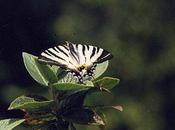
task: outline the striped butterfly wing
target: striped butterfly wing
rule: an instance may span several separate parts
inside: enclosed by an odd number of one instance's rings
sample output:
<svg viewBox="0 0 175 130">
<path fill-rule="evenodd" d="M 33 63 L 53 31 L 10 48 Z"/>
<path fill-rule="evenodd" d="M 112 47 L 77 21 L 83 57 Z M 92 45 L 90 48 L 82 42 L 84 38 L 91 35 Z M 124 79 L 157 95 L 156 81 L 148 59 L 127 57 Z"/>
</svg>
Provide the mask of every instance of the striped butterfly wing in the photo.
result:
<svg viewBox="0 0 175 130">
<path fill-rule="evenodd" d="M 74 70 L 76 70 L 78 65 L 78 63 L 75 58 L 74 59 L 70 53 L 69 47 L 66 45 L 58 45 L 60 46 L 56 46 L 52 48 L 50 48 L 41 53 L 41 55 L 38 60 L 39 60 L 39 62 L 45 63 L 47 64 L 59 66 L 65 69 Z"/>
<path fill-rule="evenodd" d="M 86 58 L 86 62 L 88 65 L 90 61 L 91 63 L 92 64 L 98 64 L 110 59 L 113 57 L 112 54 L 105 50 L 101 48 L 89 45 L 83 45 L 84 47 L 84 54 Z"/>
<path fill-rule="evenodd" d="M 112 58 L 112 55 L 107 51 L 101 48 L 89 45 L 75 44 L 66 41 L 66 43 L 65 45 L 61 45 L 51 48 L 48 49 L 41 53 L 41 57 L 39 59 L 40 63 L 41 62 L 47 63 L 51 65 L 56 65 L 61 67 L 67 70 L 71 70 L 71 71 L 80 73 L 78 69 L 80 67 L 85 65 L 86 66 L 89 68 L 99 63 L 101 63 Z"/>
<path fill-rule="evenodd" d="M 94 46 L 89 45 L 75 44 L 71 43 L 66 41 L 67 45 L 68 46 L 73 59 L 76 59 L 77 62 L 79 67 L 83 65 L 90 66 L 92 66 L 94 64 L 98 64 L 110 59 L 113 57 L 112 54 L 105 50 L 101 48 Z"/>
</svg>

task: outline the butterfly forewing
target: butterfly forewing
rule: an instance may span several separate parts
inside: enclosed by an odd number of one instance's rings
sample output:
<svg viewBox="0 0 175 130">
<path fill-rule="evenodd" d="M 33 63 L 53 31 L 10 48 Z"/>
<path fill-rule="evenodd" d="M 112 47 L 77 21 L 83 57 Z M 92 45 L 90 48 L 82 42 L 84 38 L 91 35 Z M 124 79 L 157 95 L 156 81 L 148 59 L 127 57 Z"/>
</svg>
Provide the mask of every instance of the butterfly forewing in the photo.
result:
<svg viewBox="0 0 175 130">
<path fill-rule="evenodd" d="M 66 69 L 68 68 L 71 69 L 75 69 L 74 65 L 72 64 L 74 64 L 72 58 L 71 59 L 69 53 L 70 53 L 69 49 L 65 46 L 64 45 L 60 45 L 55 47 L 54 47 L 44 51 L 43 53 L 42 51 L 40 58 L 39 56 L 39 61 L 42 62 L 47 63 L 51 65 L 57 65 L 62 67 Z"/>
</svg>

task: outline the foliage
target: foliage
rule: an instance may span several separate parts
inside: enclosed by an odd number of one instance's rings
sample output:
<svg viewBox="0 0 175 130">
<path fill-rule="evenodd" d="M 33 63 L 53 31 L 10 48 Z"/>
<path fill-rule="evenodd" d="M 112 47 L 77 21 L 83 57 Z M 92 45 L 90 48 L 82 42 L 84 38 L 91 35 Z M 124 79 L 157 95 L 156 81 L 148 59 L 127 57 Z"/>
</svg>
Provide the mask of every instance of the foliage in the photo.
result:
<svg viewBox="0 0 175 130">
<path fill-rule="evenodd" d="M 62 69 L 56 66 L 51 66 L 39 63 L 37 57 L 30 54 L 24 52 L 23 55 L 24 64 L 27 70 L 34 80 L 40 84 L 48 89 L 51 93 L 51 99 L 47 99 L 44 97 L 39 96 L 31 97 L 25 96 L 21 96 L 15 99 L 10 105 L 8 109 L 9 110 L 19 109 L 25 112 L 23 119 L 17 120 L 8 119 L 6 120 L 1 120 L 3 124 L 2 128 L 5 128 L 9 130 L 13 129 L 15 126 L 19 125 L 23 122 L 28 125 L 33 126 L 31 127 L 37 126 L 41 128 L 45 128 L 49 130 L 55 128 L 53 129 L 77 130 L 74 126 L 75 123 L 79 124 L 94 125 L 101 127 L 105 125 L 104 116 L 103 118 L 101 110 L 108 108 L 113 108 L 122 111 L 122 106 L 110 106 L 100 105 L 102 106 L 96 105 L 86 106 L 84 103 L 86 96 L 92 93 L 101 92 L 108 92 L 119 83 L 119 79 L 110 77 L 106 77 L 100 78 L 100 77 L 106 70 L 108 66 L 108 61 L 102 63 L 97 65 L 96 69 L 94 72 L 94 79 L 90 80 L 86 80 L 86 81 L 82 83 L 76 82 L 75 77 L 71 77 L 69 73 L 65 73 Z M 3 122 L 8 122 L 4 124 Z"/>
<path fill-rule="evenodd" d="M 171 119 L 171 115 L 175 115 L 174 103 L 175 65 L 175 60 L 174 56 L 175 52 L 174 36 L 175 32 L 175 15 L 174 11 L 175 7 L 174 1 L 170 0 L 140 0 L 142 1 L 134 0 L 129 1 L 117 0 L 78 0 L 74 1 L 60 0 L 56 0 L 52 1 L 48 0 L 31 0 L 23 2 L 10 1 L 4 0 L 2 5 L 0 18 L 1 20 L 1 27 L 0 31 L 1 35 L 0 64 L 0 107 L 4 107 L 17 97 L 25 94 L 38 93 L 48 98 L 48 94 L 46 93 L 47 87 L 43 88 L 27 75 L 20 56 L 22 50 L 35 54 L 39 54 L 42 50 L 55 45 L 64 39 L 80 43 L 93 44 L 111 51 L 114 57 L 110 62 L 108 71 L 105 72 L 104 76 L 110 76 L 122 79 L 118 88 L 114 88 L 111 95 L 104 93 L 95 93 L 87 96 L 85 104 L 118 104 L 122 103 L 125 107 L 125 112 L 121 113 L 117 113 L 112 110 L 106 110 L 106 117 L 109 123 L 105 126 L 109 130 L 120 130 L 124 129 L 131 130 L 154 130 L 175 129 L 174 120 Z M 76 125 L 76 128 L 82 130 L 97 130 L 96 126 L 82 125 Z M 3 116 L 3 112 L 0 112 L 0 116 Z"/>
<path fill-rule="evenodd" d="M 24 123 L 24 119 L 3 119 L 5 120 L 0 120 L 0 130 L 11 130 L 22 123 L 23 121 Z"/>
</svg>

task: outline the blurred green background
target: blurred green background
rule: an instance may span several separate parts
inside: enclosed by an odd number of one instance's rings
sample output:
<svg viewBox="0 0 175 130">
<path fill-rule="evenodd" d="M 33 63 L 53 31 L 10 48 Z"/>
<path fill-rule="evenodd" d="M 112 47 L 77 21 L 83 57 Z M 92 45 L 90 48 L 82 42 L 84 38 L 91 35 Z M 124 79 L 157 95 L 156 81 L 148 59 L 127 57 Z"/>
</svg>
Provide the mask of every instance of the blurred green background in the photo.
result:
<svg viewBox="0 0 175 130">
<path fill-rule="evenodd" d="M 92 99 L 91 103 L 98 104 L 105 104 L 109 105 L 113 104 L 122 105 L 125 111 L 121 112 L 113 110 L 109 110 L 105 112 L 107 120 L 107 130 L 174 130 L 175 118 L 175 57 L 174 59 L 175 51 L 175 1 L 171 0 L 82 0 L 73 0 L 71 1 L 65 0 L 0 0 L 0 116 L 10 116 L 4 112 L 10 102 L 18 96 L 26 94 L 36 94 L 47 95 L 46 90 L 41 87 L 29 76 L 23 65 L 21 53 L 24 51 L 38 56 L 42 51 L 57 44 L 61 43 L 66 40 L 77 43 L 97 45 L 110 51 L 115 56 L 110 62 L 108 70 L 105 75 L 110 76 L 117 77 L 121 79 L 120 85 L 113 89 L 113 96 L 107 95 L 92 95 L 88 98 Z M 78 125 L 79 130 L 99 130 L 94 126 L 84 126 Z"/>
</svg>

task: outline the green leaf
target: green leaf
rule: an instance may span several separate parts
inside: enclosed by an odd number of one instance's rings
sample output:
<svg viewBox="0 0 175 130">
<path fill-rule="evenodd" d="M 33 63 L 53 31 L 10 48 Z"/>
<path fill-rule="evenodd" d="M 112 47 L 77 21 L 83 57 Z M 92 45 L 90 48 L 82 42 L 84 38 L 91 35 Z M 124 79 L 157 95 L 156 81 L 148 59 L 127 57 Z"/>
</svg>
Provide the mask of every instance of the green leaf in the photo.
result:
<svg viewBox="0 0 175 130">
<path fill-rule="evenodd" d="M 11 130 L 22 123 L 22 122 L 26 121 L 23 119 L 3 119 L 5 120 L 0 120 L 0 130 Z"/>
<path fill-rule="evenodd" d="M 68 83 L 56 83 L 50 86 L 54 87 L 53 88 L 53 89 L 61 91 L 73 91 L 83 89 L 88 89 L 93 87 L 94 86 L 89 86 L 82 84 Z"/>
<path fill-rule="evenodd" d="M 101 79 L 97 80 L 93 82 L 94 84 L 94 86 L 102 87 L 107 89 L 111 89 L 116 86 L 119 82 L 120 80 L 117 78 L 108 77 L 104 77 Z"/>
<path fill-rule="evenodd" d="M 109 62 L 107 61 L 104 62 L 99 64 L 98 63 L 95 70 L 94 71 L 94 79 L 95 79 L 101 76 L 106 70 L 108 66 Z"/>
<path fill-rule="evenodd" d="M 75 123 L 84 124 L 99 125 L 105 125 L 105 124 L 103 120 L 95 111 L 88 109 L 80 108 L 76 108 L 78 109 L 71 109 L 62 115 L 64 119 L 65 119 L 71 122 Z"/>
<path fill-rule="evenodd" d="M 70 73 L 68 73 L 64 71 L 62 71 L 62 72 L 58 74 L 60 81 L 59 79 L 58 83 L 69 83 L 76 84 L 80 84 L 78 78 L 74 76 Z M 94 86 L 92 81 L 91 81 L 87 79 L 85 79 L 82 84 L 88 86 Z"/>
<path fill-rule="evenodd" d="M 59 83 L 61 80 L 63 82 L 65 80 L 70 80 L 68 79 L 70 76 L 70 74 L 66 72 L 66 71 L 62 69 L 58 69 L 57 74 L 56 72 L 58 79 Z"/>
<path fill-rule="evenodd" d="M 39 111 L 50 110 L 51 108 L 52 106 L 53 108 L 54 102 L 53 100 L 47 101 L 35 101 L 34 98 L 23 96 L 19 96 L 21 97 L 16 98 L 10 105 L 8 109 L 10 110 L 15 109 L 24 109 L 30 111 Z"/>
<path fill-rule="evenodd" d="M 56 75 L 50 66 L 39 63 L 37 57 L 27 53 L 24 52 L 22 53 L 23 57 L 24 64 L 27 70 L 34 80 L 35 80 L 39 83 L 45 86 L 48 86 L 49 83 L 53 83 L 57 82 L 57 77 Z"/>
<path fill-rule="evenodd" d="M 58 83 L 70 83 L 77 84 L 78 80 L 77 78 L 70 73 L 68 73 L 63 70 L 62 71 L 58 71 L 57 76 L 58 74 L 59 79 Z"/>
</svg>

